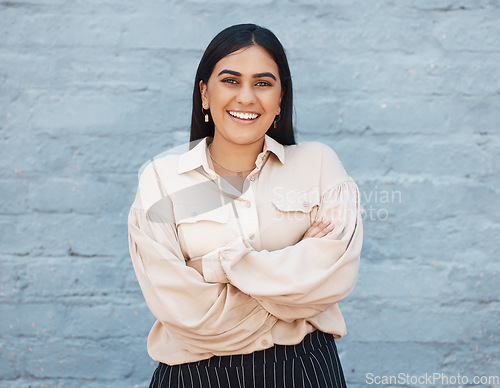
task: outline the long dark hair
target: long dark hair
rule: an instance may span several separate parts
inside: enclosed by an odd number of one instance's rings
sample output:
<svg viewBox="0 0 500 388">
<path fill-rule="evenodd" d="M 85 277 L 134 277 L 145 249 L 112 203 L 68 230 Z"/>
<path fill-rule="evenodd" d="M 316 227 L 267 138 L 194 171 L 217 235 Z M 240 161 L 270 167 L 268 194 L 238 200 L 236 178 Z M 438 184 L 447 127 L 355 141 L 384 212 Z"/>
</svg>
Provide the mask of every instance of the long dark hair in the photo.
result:
<svg viewBox="0 0 500 388">
<path fill-rule="evenodd" d="M 283 145 L 296 144 L 293 123 L 293 98 L 292 81 L 288 63 L 284 49 L 275 35 L 269 30 L 254 24 L 238 24 L 225 29 L 215 36 L 208 46 L 203 55 L 198 67 L 194 84 L 190 142 L 209 136 L 214 136 L 214 124 L 212 120 L 205 124 L 199 84 L 201 79 L 206 85 L 217 62 L 226 56 L 240 49 L 253 45 L 261 46 L 270 54 L 278 66 L 282 89 L 284 93 L 281 103 L 281 110 L 276 129 L 272 123 L 266 134 Z"/>
</svg>

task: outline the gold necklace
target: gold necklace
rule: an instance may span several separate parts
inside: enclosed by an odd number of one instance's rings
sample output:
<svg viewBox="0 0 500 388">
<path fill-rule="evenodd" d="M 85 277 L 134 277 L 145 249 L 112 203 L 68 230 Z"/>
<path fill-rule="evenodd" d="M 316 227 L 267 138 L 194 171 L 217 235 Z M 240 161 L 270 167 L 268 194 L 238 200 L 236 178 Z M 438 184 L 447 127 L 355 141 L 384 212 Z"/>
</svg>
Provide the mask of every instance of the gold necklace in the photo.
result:
<svg viewBox="0 0 500 388">
<path fill-rule="evenodd" d="M 238 177 L 243 178 L 242 173 L 243 172 L 245 172 L 253 170 L 255 168 L 247 169 L 249 170 L 239 171 L 234 171 L 226 168 L 216 161 L 212 156 L 209 147 L 210 149 L 211 143 L 208 147 L 209 154 L 212 160 L 213 161 L 221 167 L 226 170 L 232 172 L 236 172 Z"/>
</svg>

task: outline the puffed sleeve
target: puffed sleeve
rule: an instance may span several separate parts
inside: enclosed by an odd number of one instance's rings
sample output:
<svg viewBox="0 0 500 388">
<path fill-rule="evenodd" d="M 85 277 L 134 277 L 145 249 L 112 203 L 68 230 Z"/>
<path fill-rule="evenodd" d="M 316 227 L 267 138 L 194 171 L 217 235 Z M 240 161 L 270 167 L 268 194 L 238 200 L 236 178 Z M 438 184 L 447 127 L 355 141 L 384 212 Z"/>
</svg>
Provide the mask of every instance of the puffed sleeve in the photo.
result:
<svg viewBox="0 0 500 388">
<path fill-rule="evenodd" d="M 346 174 L 335 153 L 328 147 L 323 157 L 322 184 L 324 188 L 317 217 L 325 216 L 332 220 L 335 229 L 322 238 L 308 238 L 288 247 L 273 251 L 264 250 L 260 251 L 248 250 L 250 246 L 247 241 L 239 237 L 225 246 L 203 257 L 203 271 L 214 278 L 207 280 L 227 281 L 258 300 L 264 308 L 280 319 L 287 321 L 315 316 L 347 296 L 354 288 L 357 278 L 363 238 L 363 228 L 361 215 L 359 190 L 354 180 Z"/>
<path fill-rule="evenodd" d="M 232 284 L 209 283 L 194 269 L 186 265 L 181 250 L 175 224 L 167 214 L 172 205 L 168 198 L 164 200 L 161 208 L 144 210 L 140 198 L 141 194 L 150 191 L 154 184 L 148 189 L 141 188 L 141 183 L 134 204 L 130 209 L 128 216 L 128 240 L 133 267 L 146 302 L 151 312 L 177 341 L 188 350 L 194 352 L 217 352 L 236 351 L 252 342 L 260 335 L 269 330 L 265 320 L 271 316 L 256 300 L 238 290 Z"/>
</svg>

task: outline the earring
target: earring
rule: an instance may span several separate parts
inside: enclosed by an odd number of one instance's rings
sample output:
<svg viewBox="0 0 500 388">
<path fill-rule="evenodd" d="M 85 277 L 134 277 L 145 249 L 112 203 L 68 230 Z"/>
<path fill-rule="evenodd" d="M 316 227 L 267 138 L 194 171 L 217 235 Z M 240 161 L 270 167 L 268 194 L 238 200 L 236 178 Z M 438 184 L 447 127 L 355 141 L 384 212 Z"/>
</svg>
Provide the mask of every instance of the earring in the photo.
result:
<svg viewBox="0 0 500 388">
<path fill-rule="evenodd" d="M 210 122 L 209 121 L 209 117 L 208 113 L 205 113 L 203 107 L 202 108 L 202 112 L 204 115 L 205 124 L 206 123 Z"/>
<path fill-rule="evenodd" d="M 277 128 L 277 120 L 278 122 L 280 118 L 280 114 L 278 114 L 278 119 L 275 118 L 274 123 L 274 128 Z"/>
</svg>

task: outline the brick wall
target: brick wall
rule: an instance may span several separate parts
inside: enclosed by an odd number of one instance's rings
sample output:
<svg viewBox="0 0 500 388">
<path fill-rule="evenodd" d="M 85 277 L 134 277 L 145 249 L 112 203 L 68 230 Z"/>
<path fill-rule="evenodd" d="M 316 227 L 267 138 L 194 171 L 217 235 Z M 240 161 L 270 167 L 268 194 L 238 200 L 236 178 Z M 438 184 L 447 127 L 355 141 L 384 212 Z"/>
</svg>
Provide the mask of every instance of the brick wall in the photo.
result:
<svg viewBox="0 0 500 388">
<path fill-rule="evenodd" d="M 143 162 L 164 150 L 187 141 L 194 73 L 204 49 L 215 34 L 229 25 L 251 21 L 272 29 L 284 44 L 293 74 L 298 141 L 321 141 L 333 147 L 361 190 L 365 216 L 365 239 L 358 283 L 353 293 L 341 303 L 349 334 L 337 342 L 349 387 L 365 387 L 367 372 L 377 376 L 404 374 L 493 375 L 500 370 L 499 244 L 500 120 L 500 2 L 496 0 L 312 1 L 255 0 L 251 3 L 240 1 L 106 1 L 17 0 L 0 2 L 0 256 L 0 387 L 145 387 L 156 365 L 146 352 L 146 338 L 154 320 L 145 303 L 134 274 L 128 250 L 126 219 L 137 186 L 137 171 Z"/>
</svg>

